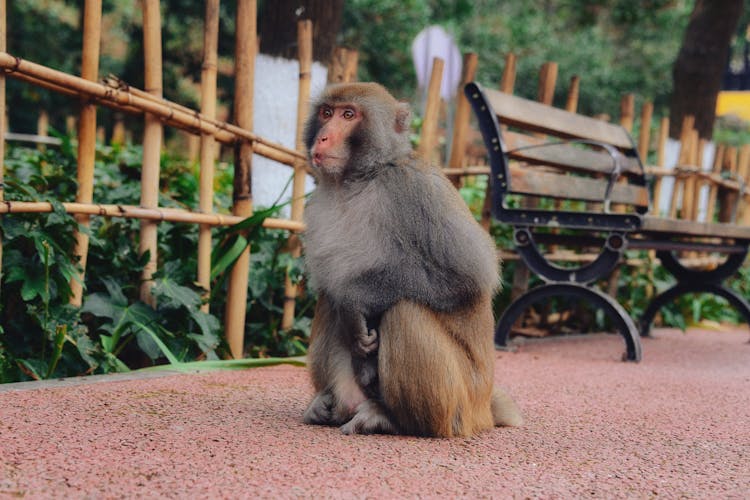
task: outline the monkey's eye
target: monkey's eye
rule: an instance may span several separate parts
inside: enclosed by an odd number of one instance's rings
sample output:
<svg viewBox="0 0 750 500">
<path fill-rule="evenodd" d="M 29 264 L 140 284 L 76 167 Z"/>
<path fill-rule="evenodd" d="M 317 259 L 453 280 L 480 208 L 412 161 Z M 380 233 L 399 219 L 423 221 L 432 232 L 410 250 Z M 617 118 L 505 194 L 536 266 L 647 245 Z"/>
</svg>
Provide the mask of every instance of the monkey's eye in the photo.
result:
<svg viewBox="0 0 750 500">
<path fill-rule="evenodd" d="M 324 119 L 328 119 L 332 117 L 334 113 L 332 108 L 328 106 L 324 106 L 320 108 L 319 113 L 320 118 Z"/>
<path fill-rule="evenodd" d="M 347 120 L 351 120 L 355 118 L 356 114 L 355 110 L 351 108 L 345 108 L 342 114 L 343 118 Z"/>
</svg>

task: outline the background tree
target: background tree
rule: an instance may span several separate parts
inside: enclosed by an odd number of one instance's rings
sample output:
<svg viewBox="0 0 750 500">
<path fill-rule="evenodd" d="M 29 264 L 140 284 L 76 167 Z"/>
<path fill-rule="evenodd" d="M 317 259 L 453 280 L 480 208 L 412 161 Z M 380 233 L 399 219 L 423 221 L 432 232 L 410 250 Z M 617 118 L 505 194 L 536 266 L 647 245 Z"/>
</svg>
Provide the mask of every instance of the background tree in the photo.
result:
<svg viewBox="0 0 750 500">
<path fill-rule="evenodd" d="M 688 115 L 695 116 L 695 126 L 702 138 L 711 139 L 713 134 L 717 96 L 721 88 L 722 79 L 730 54 L 730 44 L 735 33 L 743 10 L 743 0 L 696 0 L 688 25 L 685 31 L 683 42 L 673 68 L 673 91 L 670 112 L 670 135 L 675 138 L 679 137 L 683 118 Z"/>
<path fill-rule="evenodd" d="M 259 10 L 260 49 L 262 53 L 292 59 L 297 58 L 297 20 L 313 20 L 313 59 L 324 64 L 329 62 L 336 43 L 341 24 L 344 0 L 275 0 L 260 2 Z"/>
</svg>

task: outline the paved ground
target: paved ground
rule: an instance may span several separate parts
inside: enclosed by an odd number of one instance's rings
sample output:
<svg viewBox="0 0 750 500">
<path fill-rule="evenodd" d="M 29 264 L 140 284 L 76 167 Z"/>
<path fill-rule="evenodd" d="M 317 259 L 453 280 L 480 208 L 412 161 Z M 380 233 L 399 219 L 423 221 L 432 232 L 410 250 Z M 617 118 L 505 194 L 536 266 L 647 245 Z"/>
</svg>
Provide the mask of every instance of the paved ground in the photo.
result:
<svg viewBox="0 0 750 500">
<path fill-rule="evenodd" d="M 644 340 L 644 361 L 637 365 L 618 361 L 624 344 L 615 335 L 524 343 L 517 351 L 497 354 L 496 380 L 509 389 L 525 411 L 526 423 L 522 428 L 493 430 L 471 439 L 441 440 L 391 436 L 342 436 L 337 429 L 302 425 L 300 417 L 312 393 L 303 367 L 281 366 L 243 371 L 179 375 L 57 386 L 22 385 L 0 387 L 0 497 L 51 498 L 318 498 L 485 497 L 502 498 L 651 498 L 750 498 L 750 332 L 741 329 L 734 331 L 656 331 L 656 338 Z"/>
</svg>

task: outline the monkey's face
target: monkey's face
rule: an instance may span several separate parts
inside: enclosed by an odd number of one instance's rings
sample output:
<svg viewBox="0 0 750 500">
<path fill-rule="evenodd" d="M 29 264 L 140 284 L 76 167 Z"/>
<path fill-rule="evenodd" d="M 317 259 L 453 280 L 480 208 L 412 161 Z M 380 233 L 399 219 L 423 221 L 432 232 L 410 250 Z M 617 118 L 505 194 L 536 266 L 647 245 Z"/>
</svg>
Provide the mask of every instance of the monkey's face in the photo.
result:
<svg viewBox="0 0 750 500">
<path fill-rule="evenodd" d="M 313 167 L 326 174 L 335 176 L 341 174 L 351 159 L 351 138 L 364 117 L 362 111 L 355 103 L 323 103 L 318 107 L 316 120 L 319 127 L 314 137 L 310 151 L 310 155 Z"/>
<path fill-rule="evenodd" d="M 329 86 L 313 108 L 306 127 L 305 140 L 314 170 L 322 177 L 338 180 L 366 176 L 380 166 L 387 165 L 408 154 L 411 150 L 408 133 L 410 112 L 407 104 L 398 102 L 380 85 L 373 83 L 352 83 Z"/>
</svg>

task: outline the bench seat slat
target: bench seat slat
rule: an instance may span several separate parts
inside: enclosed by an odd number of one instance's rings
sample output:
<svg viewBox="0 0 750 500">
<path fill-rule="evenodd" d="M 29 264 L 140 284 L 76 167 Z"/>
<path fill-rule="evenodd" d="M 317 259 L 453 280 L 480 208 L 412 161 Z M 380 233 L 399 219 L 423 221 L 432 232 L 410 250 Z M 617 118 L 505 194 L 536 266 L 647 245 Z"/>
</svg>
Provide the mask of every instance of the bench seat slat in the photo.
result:
<svg viewBox="0 0 750 500">
<path fill-rule="evenodd" d="M 491 89 L 483 89 L 494 111 L 500 118 L 501 124 L 510 125 L 517 125 L 523 128 L 560 137 L 569 137 L 588 139 L 608 143 L 620 148 L 633 149 L 633 143 L 627 131 L 620 126 L 539 103 Z"/>
<path fill-rule="evenodd" d="M 580 148 L 569 144 L 551 144 L 543 139 L 512 131 L 504 131 L 503 138 L 506 147 L 509 151 L 509 157 L 531 163 L 549 165 L 571 170 L 589 172 L 608 175 L 613 169 L 613 161 L 611 156 L 606 152 Z M 632 158 L 624 158 L 625 160 L 622 165 L 622 172 L 627 174 L 642 175 L 640 167 L 636 159 Z"/>
<path fill-rule="evenodd" d="M 517 165 L 510 165 L 511 179 L 511 193 L 593 202 L 604 202 L 608 181 L 542 171 L 538 169 L 533 170 Z M 635 185 L 623 183 L 614 183 L 609 199 L 611 202 L 646 207 L 648 206 L 648 192 L 646 188 Z"/>
<path fill-rule="evenodd" d="M 641 233 L 673 234 L 676 236 L 692 236 L 745 239 L 750 240 L 750 226 L 741 226 L 734 224 L 713 222 L 709 223 L 678 219 L 674 219 L 652 216 L 644 216 L 642 222 Z"/>
</svg>

